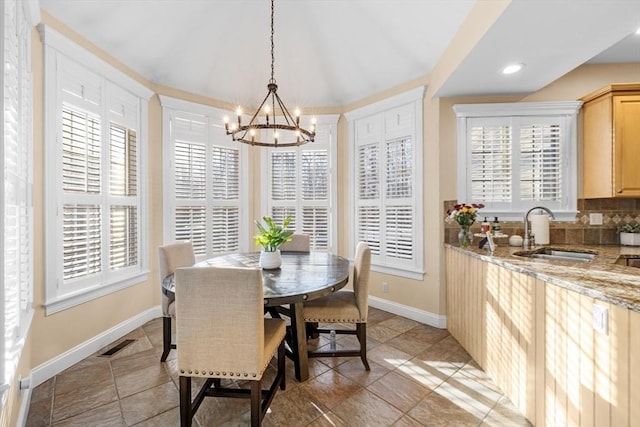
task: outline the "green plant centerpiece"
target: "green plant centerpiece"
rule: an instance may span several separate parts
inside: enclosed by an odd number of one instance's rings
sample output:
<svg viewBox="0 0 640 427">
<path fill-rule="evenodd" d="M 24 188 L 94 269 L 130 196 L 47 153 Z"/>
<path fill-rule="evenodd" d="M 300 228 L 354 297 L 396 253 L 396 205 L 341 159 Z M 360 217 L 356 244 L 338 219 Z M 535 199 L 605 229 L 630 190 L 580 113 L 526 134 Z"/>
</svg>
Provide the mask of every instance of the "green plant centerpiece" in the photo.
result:
<svg viewBox="0 0 640 427">
<path fill-rule="evenodd" d="M 271 216 L 263 216 L 264 225 L 258 220 L 255 221 L 259 233 L 253 237 L 256 244 L 262 247 L 260 258 L 260 266 L 264 269 L 275 269 L 281 267 L 282 259 L 278 248 L 284 243 L 290 241 L 294 231 L 286 230 L 291 221 L 291 217 L 287 216 L 283 221 L 282 225 L 277 225 Z"/>
<path fill-rule="evenodd" d="M 618 226 L 617 230 L 620 236 L 620 244 L 623 245 L 636 246 L 640 246 L 640 224 L 623 224 Z"/>
</svg>

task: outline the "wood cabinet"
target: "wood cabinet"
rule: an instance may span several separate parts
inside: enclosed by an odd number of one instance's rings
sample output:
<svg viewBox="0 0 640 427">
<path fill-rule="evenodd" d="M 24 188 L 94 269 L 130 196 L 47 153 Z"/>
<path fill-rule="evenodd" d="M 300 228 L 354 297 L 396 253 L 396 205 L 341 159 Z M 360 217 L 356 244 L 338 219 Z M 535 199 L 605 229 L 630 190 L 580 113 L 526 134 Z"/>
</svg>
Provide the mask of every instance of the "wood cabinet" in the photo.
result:
<svg viewBox="0 0 640 427">
<path fill-rule="evenodd" d="M 584 145 L 583 194 L 585 198 L 640 197 L 640 83 L 624 83 L 607 86 L 583 97 L 583 137 Z"/>
<path fill-rule="evenodd" d="M 447 320 L 449 332 L 469 353 L 526 418 L 536 426 L 583 426 L 612 427 L 637 425 L 640 413 L 640 313 L 598 300 L 447 247 L 446 252 Z M 608 329 L 605 334 L 594 330 L 594 306 L 608 310 Z"/>
</svg>

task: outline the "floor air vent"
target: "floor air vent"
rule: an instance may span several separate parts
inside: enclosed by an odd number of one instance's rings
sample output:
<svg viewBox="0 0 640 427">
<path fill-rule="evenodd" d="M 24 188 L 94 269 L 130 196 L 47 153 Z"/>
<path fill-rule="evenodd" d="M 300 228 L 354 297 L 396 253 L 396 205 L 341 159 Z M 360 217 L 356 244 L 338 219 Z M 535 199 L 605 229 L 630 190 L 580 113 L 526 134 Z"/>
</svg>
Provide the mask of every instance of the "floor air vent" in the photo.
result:
<svg viewBox="0 0 640 427">
<path fill-rule="evenodd" d="M 131 339 L 127 339 L 101 354 L 99 356 L 109 357 L 126 347 L 135 341 L 135 340 Z"/>
</svg>

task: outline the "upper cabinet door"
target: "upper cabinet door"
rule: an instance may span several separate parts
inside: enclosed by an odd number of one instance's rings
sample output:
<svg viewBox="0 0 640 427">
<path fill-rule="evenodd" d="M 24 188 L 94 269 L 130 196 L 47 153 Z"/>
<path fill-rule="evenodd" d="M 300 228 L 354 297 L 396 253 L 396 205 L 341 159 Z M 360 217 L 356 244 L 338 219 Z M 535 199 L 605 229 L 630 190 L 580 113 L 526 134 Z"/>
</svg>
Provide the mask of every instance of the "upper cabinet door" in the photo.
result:
<svg viewBox="0 0 640 427">
<path fill-rule="evenodd" d="M 640 197 L 640 168 L 638 162 L 640 155 L 640 83 L 611 84 L 582 98 L 584 102 L 583 108 L 584 138 L 583 193 L 584 198 Z"/>
<path fill-rule="evenodd" d="M 627 96 L 613 96 L 614 133 L 614 188 L 616 196 L 627 197 L 640 197 L 640 95 Z"/>
</svg>

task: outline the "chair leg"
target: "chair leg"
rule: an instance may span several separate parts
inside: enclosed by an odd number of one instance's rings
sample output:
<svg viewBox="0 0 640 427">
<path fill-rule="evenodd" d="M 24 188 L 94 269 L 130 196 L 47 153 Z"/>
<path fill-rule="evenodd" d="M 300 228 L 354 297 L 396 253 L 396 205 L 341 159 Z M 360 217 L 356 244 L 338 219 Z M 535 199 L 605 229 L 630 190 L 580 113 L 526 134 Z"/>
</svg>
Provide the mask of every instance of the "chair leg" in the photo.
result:
<svg viewBox="0 0 640 427">
<path fill-rule="evenodd" d="M 278 356 L 277 354 L 278 362 L 277 360 L 278 366 L 278 373 L 282 372 L 282 378 L 280 384 L 280 389 L 285 391 L 286 386 L 285 353 L 284 339 L 280 344 L 278 348 Z"/>
<path fill-rule="evenodd" d="M 192 406 L 191 397 L 191 377 L 179 376 L 180 410 L 180 427 L 191 427 L 193 413 L 191 411 Z"/>
<path fill-rule="evenodd" d="M 251 381 L 251 424 L 252 427 L 258 427 L 261 425 L 262 417 L 261 405 L 262 401 L 262 389 L 261 391 L 262 383 L 261 379 L 255 381 Z"/>
<path fill-rule="evenodd" d="M 161 362 L 165 362 L 172 347 L 171 344 L 172 339 L 171 328 L 171 317 L 165 316 L 163 319 L 163 352 L 161 358 Z"/>
<path fill-rule="evenodd" d="M 367 360 L 367 356 L 366 351 L 367 353 L 366 330 L 366 323 L 356 323 L 356 332 L 358 340 L 360 344 L 360 355 L 361 359 L 366 371 L 371 371 Z"/>
</svg>

